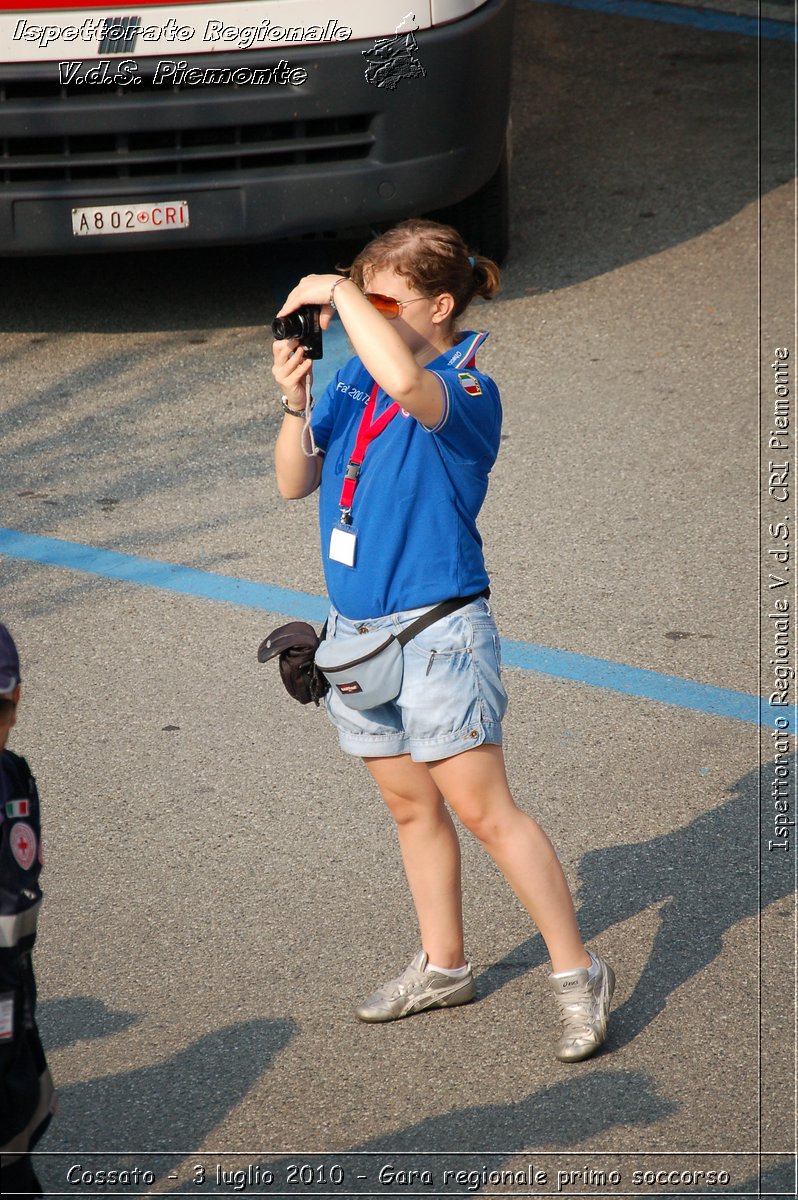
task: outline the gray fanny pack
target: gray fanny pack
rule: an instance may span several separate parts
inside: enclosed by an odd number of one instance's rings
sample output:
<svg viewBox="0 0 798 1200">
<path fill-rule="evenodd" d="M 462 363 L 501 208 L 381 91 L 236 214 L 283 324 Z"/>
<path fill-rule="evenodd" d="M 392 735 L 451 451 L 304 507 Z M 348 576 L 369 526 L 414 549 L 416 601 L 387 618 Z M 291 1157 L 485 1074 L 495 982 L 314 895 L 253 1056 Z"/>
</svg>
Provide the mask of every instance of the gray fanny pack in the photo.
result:
<svg viewBox="0 0 798 1200">
<path fill-rule="evenodd" d="M 321 642 L 315 653 L 315 664 L 345 703 L 353 709 L 362 710 L 373 708 L 395 699 L 401 690 L 403 675 L 403 646 L 417 634 L 438 620 L 480 598 L 489 596 L 489 588 L 478 594 L 449 600 L 435 606 L 396 635 L 380 628 L 353 638 L 340 639 L 329 638 Z"/>
</svg>

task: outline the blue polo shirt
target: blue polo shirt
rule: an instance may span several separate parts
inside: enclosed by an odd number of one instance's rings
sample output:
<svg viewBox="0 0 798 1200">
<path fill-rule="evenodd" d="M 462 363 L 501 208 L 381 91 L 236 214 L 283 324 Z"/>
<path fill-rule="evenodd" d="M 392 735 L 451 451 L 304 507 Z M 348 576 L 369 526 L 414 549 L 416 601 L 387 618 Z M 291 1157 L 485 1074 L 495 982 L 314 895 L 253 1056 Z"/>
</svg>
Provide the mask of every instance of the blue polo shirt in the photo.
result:
<svg viewBox="0 0 798 1200">
<path fill-rule="evenodd" d="M 502 408 L 496 383 L 476 369 L 473 355 L 488 334 L 465 332 L 456 345 L 425 366 L 439 378 L 445 405 L 437 426 L 429 430 L 402 409 L 368 448 L 354 494 L 351 529 L 357 534 L 355 562 L 351 567 L 330 558 L 330 538 L 341 517 L 340 498 L 346 467 L 353 450 L 360 422 L 374 382 L 357 356 L 343 365 L 315 407 L 311 424 L 317 445 L 324 452 L 319 507 L 322 556 L 328 593 L 335 608 L 349 619 L 376 617 L 480 592 L 489 584 L 476 519 L 486 495 L 489 474 L 499 450 Z M 383 390 L 378 391 L 373 421 L 394 402 Z"/>
</svg>

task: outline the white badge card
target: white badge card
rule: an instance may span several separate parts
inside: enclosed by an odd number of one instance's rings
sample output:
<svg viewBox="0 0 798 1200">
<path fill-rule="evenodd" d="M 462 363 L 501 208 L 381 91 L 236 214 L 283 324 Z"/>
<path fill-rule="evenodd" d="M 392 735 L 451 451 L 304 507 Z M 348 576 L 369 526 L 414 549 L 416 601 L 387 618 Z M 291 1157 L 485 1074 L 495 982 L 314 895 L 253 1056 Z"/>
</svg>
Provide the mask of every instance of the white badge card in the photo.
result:
<svg viewBox="0 0 798 1200">
<path fill-rule="evenodd" d="M 354 567 L 355 563 L 357 539 L 357 533 L 353 528 L 337 525 L 332 530 L 329 549 L 329 556 L 332 561 L 338 562 L 349 567 Z"/>
</svg>

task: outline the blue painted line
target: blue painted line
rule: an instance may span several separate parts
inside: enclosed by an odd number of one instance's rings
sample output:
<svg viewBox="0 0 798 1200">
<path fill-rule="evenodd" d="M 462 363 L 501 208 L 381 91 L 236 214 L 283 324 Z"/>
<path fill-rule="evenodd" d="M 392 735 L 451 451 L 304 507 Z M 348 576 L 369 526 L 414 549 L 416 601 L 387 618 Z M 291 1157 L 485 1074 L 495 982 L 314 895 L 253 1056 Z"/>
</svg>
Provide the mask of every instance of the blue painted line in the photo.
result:
<svg viewBox="0 0 798 1200">
<path fill-rule="evenodd" d="M 723 689 L 644 669 L 551 648 L 538 644 L 502 639 L 502 657 L 505 665 L 548 675 L 692 710 L 734 719 L 754 724 L 768 724 L 760 710 L 760 700 L 757 696 Z"/>
<path fill-rule="evenodd" d="M 702 10 L 664 3 L 652 3 L 645 0 L 534 0 L 538 3 L 581 9 L 608 14 L 694 27 L 714 32 L 729 33 L 752 37 L 796 43 L 796 25 L 789 22 L 764 20 L 708 10 Z"/>
<path fill-rule="evenodd" d="M 226 602 L 273 613 L 285 613 L 308 621 L 322 621 L 326 618 L 329 606 L 323 598 L 174 564 L 140 557 L 94 547 L 0 528 L 0 553 L 13 558 L 71 570 L 105 578 L 167 590 L 205 599 Z"/>
<path fill-rule="evenodd" d="M 11 558 L 69 570 L 307 620 L 321 622 L 327 617 L 328 604 L 325 598 L 196 569 L 71 542 L 0 528 L 0 554 Z M 795 710 L 783 708 L 771 712 L 765 699 L 617 663 L 519 641 L 502 639 L 502 655 L 507 666 L 708 714 L 773 728 L 774 714 L 790 720 L 789 732 L 797 728 Z"/>
</svg>

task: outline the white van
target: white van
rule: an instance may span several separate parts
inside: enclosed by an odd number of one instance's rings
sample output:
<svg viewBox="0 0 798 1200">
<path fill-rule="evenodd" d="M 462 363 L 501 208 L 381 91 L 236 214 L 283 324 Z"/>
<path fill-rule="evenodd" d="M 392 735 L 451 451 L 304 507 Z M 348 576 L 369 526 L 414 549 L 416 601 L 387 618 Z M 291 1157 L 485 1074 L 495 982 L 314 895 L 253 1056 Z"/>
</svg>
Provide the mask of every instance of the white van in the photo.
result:
<svg viewBox="0 0 798 1200">
<path fill-rule="evenodd" d="M 457 225 L 475 248 L 500 260 L 508 248 L 508 161 L 512 0 L 339 0 L 333 5 L 315 0 L 132 0 L 112 7 L 104 0 L 14 0 L 0 14 L 0 256 L 249 242 L 389 223 L 405 216 L 432 213 Z"/>
</svg>

